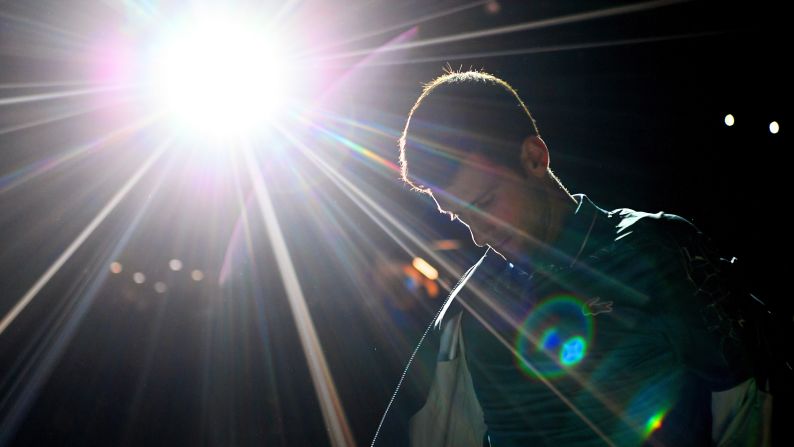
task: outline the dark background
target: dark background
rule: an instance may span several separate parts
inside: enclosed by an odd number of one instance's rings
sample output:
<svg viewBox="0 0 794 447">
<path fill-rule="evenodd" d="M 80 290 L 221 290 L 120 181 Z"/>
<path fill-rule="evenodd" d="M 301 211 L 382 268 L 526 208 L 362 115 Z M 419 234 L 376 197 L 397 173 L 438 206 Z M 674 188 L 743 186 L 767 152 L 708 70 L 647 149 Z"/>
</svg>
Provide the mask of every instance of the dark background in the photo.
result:
<svg viewBox="0 0 794 447">
<path fill-rule="evenodd" d="M 269 138 L 258 149 L 258 167 L 264 174 L 336 389 L 357 445 L 368 445 L 408 357 L 439 299 L 429 300 L 410 280 L 385 274 L 424 254 L 439 239 L 461 240 L 458 251 L 436 251 L 458 269 L 439 269 L 443 281 L 453 282 L 475 252 L 462 228 L 445 220 L 423 199 L 400 185 L 395 172 L 375 159 L 396 160 L 396 140 L 422 84 L 441 74 L 442 66 L 482 68 L 512 83 L 532 111 L 551 150 L 552 166 L 572 193 L 584 192 L 601 207 L 673 212 L 689 219 L 711 237 L 724 255 L 738 257 L 754 290 L 790 322 L 793 307 L 787 285 L 789 241 L 787 191 L 791 73 L 780 2 L 657 2 L 647 10 L 491 36 L 379 53 L 367 60 L 360 50 L 376 49 L 408 30 L 408 43 L 640 3 L 636 1 L 495 1 L 416 24 L 415 20 L 465 3 L 441 1 L 302 2 L 284 17 L 284 33 L 293 32 L 296 53 L 304 52 L 324 78 L 305 88 L 306 101 L 328 94 L 315 123 L 329 132 L 296 127 L 301 139 L 419 239 L 412 241 L 383 215 L 367 213 L 286 141 Z M 212 157 L 190 149 L 201 144 L 187 141 L 161 159 L 59 269 L 0 338 L 0 445 L 326 445 L 329 439 L 274 255 L 247 176 L 233 176 Z M 129 8 L 98 1 L 50 2 L 2 1 L 0 11 L 0 315 L 5 315 L 48 269 L 160 143 L 162 135 L 150 129 L 100 139 L 111 130 L 129 124 L 145 107 L 130 96 L 82 95 L 10 104 L 3 99 L 77 88 L 72 86 L 18 85 L 90 79 L 94 60 L 85 49 L 119 34 L 141 40 L 146 33 Z M 178 14 L 184 2 L 128 2 L 167 16 Z M 246 199 L 250 239 L 241 236 L 239 190 Z M 97 110 L 25 128 L 24 124 L 101 105 Z M 186 264 L 181 271 L 168 270 L 172 257 Z M 109 273 L 113 260 L 124 265 L 121 274 Z M 145 273 L 145 284 L 132 282 L 132 272 Z M 767 129 L 773 119 L 782 127 L 776 136 Z M 168 285 L 165 294 L 153 290 L 155 280 Z M 722 122 L 728 112 L 737 118 L 732 128 Z M 201 282 L 189 278 L 195 268 L 205 273 Z M 353 37 L 385 30 L 390 31 L 351 41 Z"/>
</svg>

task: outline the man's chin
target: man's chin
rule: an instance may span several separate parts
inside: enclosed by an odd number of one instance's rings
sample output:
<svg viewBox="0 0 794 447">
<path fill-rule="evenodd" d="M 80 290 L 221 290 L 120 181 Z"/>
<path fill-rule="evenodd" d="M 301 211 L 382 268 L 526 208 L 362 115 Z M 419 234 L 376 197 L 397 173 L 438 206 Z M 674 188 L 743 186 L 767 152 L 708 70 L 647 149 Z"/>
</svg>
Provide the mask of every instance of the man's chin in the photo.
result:
<svg viewBox="0 0 794 447">
<path fill-rule="evenodd" d="M 496 241 L 488 244 L 492 247 L 501 251 L 508 251 L 509 244 L 512 239 L 512 236 L 508 236 L 501 238 L 491 238 Z"/>
<path fill-rule="evenodd" d="M 489 242 L 483 242 L 487 240 L 486 239 L 481 237 L 482 238 L 475 237 L 474 232 L 470 230 L 471 231 L 469 231 L 471 239 L 475 246 L 480 247 L 484 247 L 490 244 L 487 243 Z"/>
<path fill-rule="evenodd" d="M 508 236 L 495 243 L 490 243 L 484 244 L 491 248 L 506 260 L 516 255 L 511 249 L 510 243 L 512 239 L 512 236 Z"/>
<path fill-rule="evenodd" d="M 509 242 L 512 240 L 512 234 L 501 238 L 497 235 L 486 234 L 482 237 L 478 238 L 474 236 L 473 232 L 470 232 L 473 243 L 478 247 L 490 247 L 497 251 L 506 252 L 508 247 Z"/>
</svg>

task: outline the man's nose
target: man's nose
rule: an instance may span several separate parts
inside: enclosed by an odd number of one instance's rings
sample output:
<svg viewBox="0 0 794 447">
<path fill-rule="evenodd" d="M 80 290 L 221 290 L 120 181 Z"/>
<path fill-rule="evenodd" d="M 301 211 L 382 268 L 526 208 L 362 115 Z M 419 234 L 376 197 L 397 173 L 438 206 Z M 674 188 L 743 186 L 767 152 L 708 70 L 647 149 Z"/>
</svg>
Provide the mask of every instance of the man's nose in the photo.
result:
<svg viewBox="0 0 794 447">
<path fill-rule="evenodd" d="M 462 211 L 456 214 L 458 220 L 463 223 L 470 227 L 471 227 L 475 224 L 474 223 L 473 219 L 468 211 Z"/>
</svg>

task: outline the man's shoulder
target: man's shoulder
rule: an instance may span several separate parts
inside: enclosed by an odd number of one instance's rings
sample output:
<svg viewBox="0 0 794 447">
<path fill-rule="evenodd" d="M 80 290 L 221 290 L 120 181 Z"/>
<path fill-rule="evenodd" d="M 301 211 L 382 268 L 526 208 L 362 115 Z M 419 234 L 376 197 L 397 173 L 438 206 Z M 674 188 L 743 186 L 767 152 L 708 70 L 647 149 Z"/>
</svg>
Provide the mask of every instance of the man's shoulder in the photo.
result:
<svg viewBox="0 0 794 447">
<path fill-rule="evenodd" d="M 623 207 L 610 210 L 600 207 L 584 194 L 575 194 L 574 196 L 581 205 L 580 209 L 586 207 L 594 210 L 597 216 L 593 236 L 602 243 L 606 243 L 614 248 L 650 244 L 675 245 L 703 237 L 703 233 L 689 220 L 679 215 L 663 211 L 653 212 L 640 211 L 632 208 Z"/>
<path fill-rule="evenodd" d="M 682 245 L 686 245 L 699 238 L 703 238 L 703 233 L 689 220 L 679 215 L 661 211 L 654 213 L 639 211 L 629 208 L 617 208 L 607 213 L 608 219 L 614 221 L 615 241 L 632 245 L 676 249 Z"/>
</svg>

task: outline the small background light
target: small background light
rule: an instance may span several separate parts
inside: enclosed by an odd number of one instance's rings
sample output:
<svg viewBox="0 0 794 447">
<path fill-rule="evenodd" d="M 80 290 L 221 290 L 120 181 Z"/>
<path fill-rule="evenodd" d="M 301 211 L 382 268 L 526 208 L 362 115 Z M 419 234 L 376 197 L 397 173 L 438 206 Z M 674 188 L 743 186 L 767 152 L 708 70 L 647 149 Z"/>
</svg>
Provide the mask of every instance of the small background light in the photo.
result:
<svg viewBox="0 0 794 447">
<path fill-rule="evenodd" d="M 118 262 L 112 262 L 110 265 L 110 271 L 114 274 L 120 274 L 123 269 L 122 265 Z"/>
<path fill-rule="evenodd" d="M 173 259 L 169 261 L 169 266 L 171 270 L 175 271 L 179 271 L 181 270 L 183 266 L 182 262 L 178 259 Z"/>
<path fill-rule="evenodd" d="M 448 239 L 444 240 L 438 240 L 433 243 L 433 249 L 441 251 L 452 250 L 456 250 L 460 248 L 462 244 L 457 240 Z"/>
<path fill-rule="evenodd" d="M 162 294 L 166 292 L 167 288 L 166 284 L 160 281 L 159 281 L 154 284 L 154 288 L 156 292 Z"/>
<path fill-rule="evenodd" d="M 775 134 L 777 134 L 779 131 L 779 124 L 775 121 L 774 121 L 769 124 L 769 129 L 770 133 Z"/>
<path fill-rule="evenodd" d="M 438 277 L 438 271 L 423 259 L 419 257 L 415 257 L 412 262 L 412 266 L 426 277 L 431 280 L 436 280 Z"/>
<path fill-rule="evenodd" d="M 191 278 L 195 281 L 201 281 L 204 277 L 204 273 L 199 270 L 193 270 L 191 273 Z"/>
<path fill-rule="evenodd" d="M 725 124 L 730 127 L 734 125 L 735 121 L 735 119 L 733 115 L 731 114 L 727 114 L 724 119 Z"/>
<path fill-rule="evenodd" d="M 141 284 L 145 282 L 145 276 L 144 274 L 140 272 L 137 272 L 133 274 L 133 281 L 137 284 Z"/>
<path fill-rule="evenodd" d="M 497 14 L 501 11 L 501 6 L 499 2 L 495 0 L 491 0 L 485 4 L 485 9 L 487 13 L 492 15 Z"/>
</svg>

